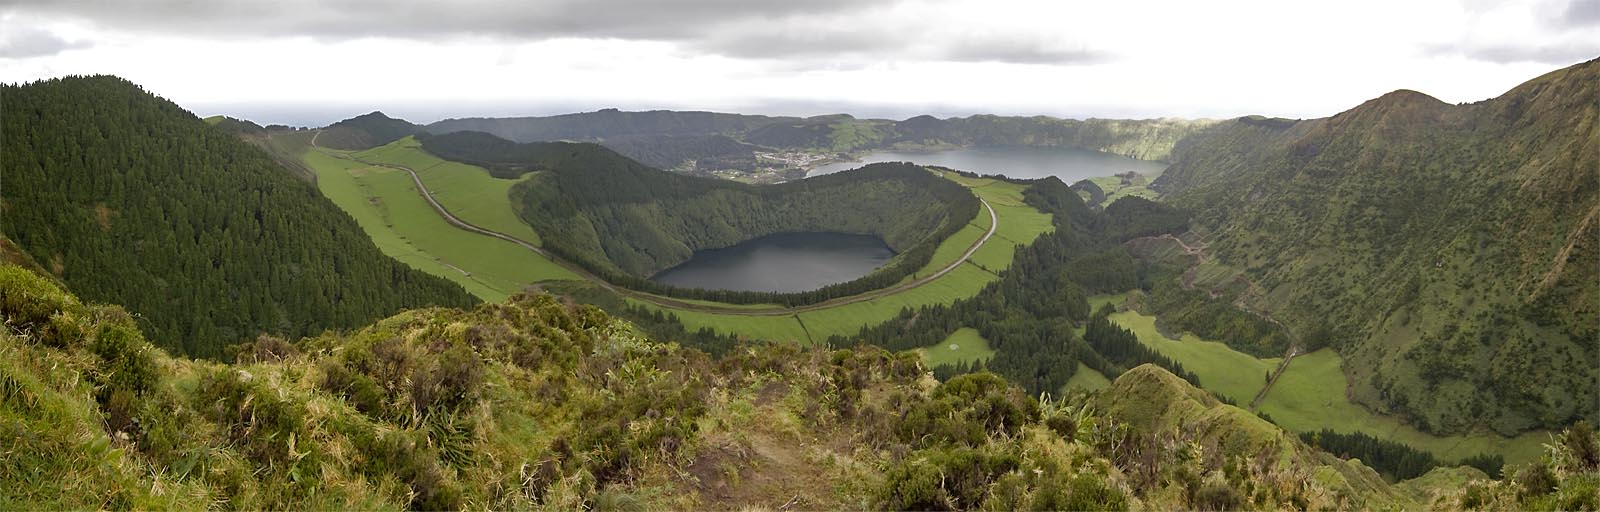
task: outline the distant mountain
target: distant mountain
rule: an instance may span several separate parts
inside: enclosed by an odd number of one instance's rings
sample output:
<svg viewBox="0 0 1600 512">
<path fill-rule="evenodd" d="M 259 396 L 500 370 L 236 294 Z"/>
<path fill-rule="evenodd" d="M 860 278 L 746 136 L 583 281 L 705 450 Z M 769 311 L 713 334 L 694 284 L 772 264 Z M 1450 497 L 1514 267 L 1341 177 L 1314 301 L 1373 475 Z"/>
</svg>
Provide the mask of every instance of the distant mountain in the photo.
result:
<svg viewBox="0 0 1600 512">
<path fill-rule="evenodd" d="M 886 148 L 915 149 L 979 146 L 1041 146 L 1070 147 L 1108 152 L 1146 160 L 1165 160 L 1175 142 L 1214 123 L 1206 120 L 1156 119 L 1148 120 L 1062 119 L 1042 116 L 1010 117 L 988 115 L 943 119 L 923 115 L 902 121 L 857 118 L 843 113 L 805 118 L 676 111 L 624 112 L 609 108 L 603 111 L 544 117 L 448 119 L 427 125 L 428 132 L 439 134 L 462 131 L 480 131 L 518 142 L 551 141 L 609 141 L 622 137 L 671 137 L 721 135 L 752 144 L 782 149 L 845 152 Z M 692 147 L 706 143 L 700 139 L 656 139 L 657 147 L 680 144 Z M 650 154 L 642 152 L 632 157 L 650 160 Z M 691 152 L 674 149 L 666 152 Z"/>
<path fill-rule="evenodd" d="M 318 145 L 337 149 L 358 150 L 380 146 L 408 136 L 424 132 L 422 127 L 401 119 L 391 118 L 378 110 L 370 113 L 337 122 L 323 129 L 318 138 Z"/>
<path fill-rule="evenodd" d="M 1581 417 L 1600 421 L 1600 345 L 1600 147 L 1600 61 L 1589 61 L 1536 78 L 1490 100 L 1454 106 L 1414 91 L 1396 91 L 1329 118 L 1295 122 L 1255 117 L 1228 121 L 1184 140 L 1173 151 L 1173 164 L 1155 184 L 1173 204 L 1192 211 L 1216 261 L 1243 270 L 1255 286 L 1239 295 L 1238 302 L 1283 322 L 1306 343 L 1330 343 L 1344 355 L 1353 398 L 1376 409 L 1402 414 L 1432 432 L 1459 432 L 1482 425 L 1507 434 L 1535 427 L 1558 427 Z"/>
<path fill-rule="evenodd" d="M 476 131 L 488 133 L 516 142 L 555 141 L 595 141 L 627 136 L 661 135 L 674 136 L 689 135 L 736 134 L 777 121 L 794 119 L 777 117 L 692 111 L 666 111 L 626 112 L 615 109 L 605 109 L 601 111 L 541 117 L 445 119 L 426 126 L 428 132 L 439 134 L 461 131 Z"/>
<path fill-rule="evenodd" d="M 356 223 L 308 183 L 287 172 L 260 150 L 122 79 L 100 76 L 57 79 L 0 88 L 3 134 L 0 140 L 0 203 L 4 211 L 3 235 L 86 299 L 120 303 L 136 314 L 139 322 L 160 344 L 194 356 L 220 356 L 225 345 L 251 339 L 263 331 L 292 337 L 363 324 L 403 308 L 431 305 L 466 306 L 475 302 L 460 286 L 413 269 L 383 255 Z"/>
</svg>

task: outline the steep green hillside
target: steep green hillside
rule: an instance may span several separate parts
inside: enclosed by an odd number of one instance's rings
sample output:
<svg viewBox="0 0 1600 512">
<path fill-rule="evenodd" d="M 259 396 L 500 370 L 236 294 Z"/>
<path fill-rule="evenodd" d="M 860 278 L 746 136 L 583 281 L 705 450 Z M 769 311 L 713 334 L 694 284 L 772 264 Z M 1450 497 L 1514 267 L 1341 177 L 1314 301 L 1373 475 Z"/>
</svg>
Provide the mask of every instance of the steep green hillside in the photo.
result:
<svg viewBox="0 0 1600 512">
<path fill-rule="evenodd" d="M 1186 140 L 1174 152 L 1174 164 L 1156 183 L 1173 204 L 1193 211 L 1217 269 L 1244 272 L 1246 286 L 1230 289 L 1221 296 L 1279 320 L 1306 345 L 1330 343 L 1344 356 L 1353 398 L 1371 407 L 1404 415 L 1429 432 L 1453 433 L 1484 425 L 1507 435 L 1535 427 L 1558 428 L 1580 418 L 1600 421 L 1600 347 L 1594 343 L 1600 335 L 1600 251 L 1600 61 L 1590 61 L 1534 79 L 1497 98 L 1472 104 L 1450 105 L 1413 91 L 1396 91 L 1330 118 L 1302 121 L 1250 118 L 1230 121 Z"/>
<path fill-rule="evenodd" d="M 802 350 L 792 345 L 746 347 L 714 360 L 697 351 L 638 337 L 600 311 L 537 295 L 465 311 L 439 308 L 404 312 L 354 332 L 290 341 L 265 337 L 238 348 L 234 365 L 173 358 L 145 342 L 133 318 L 115 306 L 87 305 L 27 270 L 0 265 L 0 392 L 0 451 L 0 506 L 9 509 L 510 509 L 727 509 L 742 508 L 1172 510 L 1417 508 L 1423 505 L 1593 509 L 1599 457 L 1592 431 L 1581 426 L 1558 438 L 1548 462 L 1519 468 L 1514 481 L 1491 482 L 1468 470 L 1441 470 L 1395 487 L 1358 462 L 1338 460 L 1150 365 L 1132 369 L 1099 394 L 1041 401 L 986 372 L 938 382 L 925 377 L 915 353 L 890 354 L 878 349 Z"/>
<path fill-rule="evenodd" d="M 195 356 L 219 356 L 223 346 L 267 332 L 295 336 L 360 325 L 403 308 L 437 304 L 463 307 L 475 301 L 457 285 L 413 270 L 381 254 L 351 218 L 257 149 L 121 79 L 101 76 L 68 78 L 0 88 L 0 110 L 4 110 L 0 205 L 5 236 L 88 299 L 121 303 L 138 316 L 139 323 L 161 345 Z"/>
<path fill-rule="evenodd" d="M 317 131 L 308 129 L 299 129 L 276 125 L 270 128 L 264 128 L 250 121 L 221 116 L 213 116 L 205 119 L 207 123 L 217 129 L 235 136 L 259 148 L 263 151 L 282 167 L 309 181 L 315 181 L 315 173 L 301 158 L 312 138 L 318 135 Z"/>
</svg>

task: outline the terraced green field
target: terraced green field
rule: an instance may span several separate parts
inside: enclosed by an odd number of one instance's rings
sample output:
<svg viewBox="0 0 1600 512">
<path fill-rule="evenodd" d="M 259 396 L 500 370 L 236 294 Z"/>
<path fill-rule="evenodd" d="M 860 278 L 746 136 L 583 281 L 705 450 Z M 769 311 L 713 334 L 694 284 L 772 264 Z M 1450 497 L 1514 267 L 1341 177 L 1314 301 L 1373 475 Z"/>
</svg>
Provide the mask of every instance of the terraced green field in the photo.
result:
<svg viewBox="0 0 1600 512">
<path fill-rule="evenodd" d="M 988 360 L 994 356 L 995 352 L 977 330 L 970 328 L 962 328 L 957 330 L 940 343 L 919 349 L 924 361 L 929 368 L 962 362 L 970 362 L 980 360 Z"/>
<path fill-rule="evenodd" d="M 307 152 L 303 159 L 317 174 L 319 189 L 342 209 L 351 214 L 383 252 L 423 271 L 453 280 L 486 301 L 500 301 L 531 283 L 548 280 L 579 279 L 576 275 L 525 249 L 509 242 L 467 232 L 451 226 L 433 210 L 419 194 L 409 175 L 399 170 L 367 165 L 339 158 L 332 151 L 319 149 Z"/>
<path fill-rule="evenodd" d="M 1342 358 L 1330 348 L 1295 357 L 1261 405 L 1260 410 L 1281 426 L 1297 432 L 1313 431 L 1326 428 L 1345 433 L 1359 431 L 1380 438 L 1399 441 L 1448 460 L 1483 453 L 1499 453 L 1510 463 L 1533 461 L 1542 453 L 1541 443 L 1549 440 L 1547 432 L 1528 432 L 1514 438 L 1485 433 L 1457 436 L 1437 436 L 1420 431 L 1393 417 L 1376 414 L 1348 399 L 1345 394 L 1346 381 L 1341 368 Z M 1134 332 L 1141 342 L 1178 362 L 1198 376 L 1203 387 L 1233 400 L 1242 406 L 1248 404 L 1265 384 L 1265 375 L 1280 363 L 1280 358 L 1259 359 L 1233 350 L 1222 343 L 1200 339 L 1186 332 L 1178 340 L 1168 339 L 1155 329 L 1155 317 L 1125 310 L 1112 315 L 1111 320 Z M 1094 297 L 1090 302 L 1096 306 L 1107 302 L 1120 303 L 1124 295 Z"/>
</svg>

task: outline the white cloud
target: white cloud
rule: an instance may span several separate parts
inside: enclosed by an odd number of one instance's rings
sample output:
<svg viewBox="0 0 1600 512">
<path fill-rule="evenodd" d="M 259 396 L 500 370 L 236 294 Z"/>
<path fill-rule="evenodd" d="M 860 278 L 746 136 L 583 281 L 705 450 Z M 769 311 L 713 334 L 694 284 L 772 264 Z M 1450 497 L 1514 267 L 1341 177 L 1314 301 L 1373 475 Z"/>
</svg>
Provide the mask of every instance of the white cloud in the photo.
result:
<svg viewBox="0 0 1600 512">
<path fill-rule="evenodd" d="M 686 3 L 652 2 L 614 19 L 563 11 L 537 17 L 518 11 L 503 17 L 537 22 L 541 30 L 522 30 L 468 4 L 455 13 L 423 7 L 377 17 L 395 24 L 361 23 L 358 30 L 336 31 L 316 21 L 357 3 L 343 3 L 286 18 L 256 2 L 243 2 L 239 12 L 212 9 L 205 16 L 263 16 L 269 19 L 233 34 L 197 27 L 204 18 L 119 23 L 109 16 L 82 14 L 71 2 L 2 8 L 59 40 L 93 47 L 0 60 L 0 80 L 15 82 L 65 74 L 116 73 L 192 108 L 244 109 L 273 104 L 276 112 L 300 111 L 294 119 L 260 119 L 305 124 L 380 109 L 426 121 L 445 116 L 538 114 L 616 106 L 627 108 L 691 108 L 787 114 L 811 114 L 845 110 L 871 115 L 1002 113 L 1118 117 L 1224 117 L 1255 113 L 1293 117 L 1327 116 L 1397 88 L 1417 89 L 1451 102 L 1482 100 L 1557 67 L 1600 55 L 1600 31 L 1591 30 L 1588 6 L 1555 0 L 1484 4 L 1439 0 L 1408 2 L 1357 0 L 1319 4 L 1254 0 L 1218 4 L 1169 0 L 1081 4 L 1030 0 L 921 0 L 832 3 L 821 9 L 798 9 L 787 3 L 693 0 Z M 667 14 L 675 4 L 689 14 Z M 321 118 L 303 112 L 326 110 Z"/>
</svg>

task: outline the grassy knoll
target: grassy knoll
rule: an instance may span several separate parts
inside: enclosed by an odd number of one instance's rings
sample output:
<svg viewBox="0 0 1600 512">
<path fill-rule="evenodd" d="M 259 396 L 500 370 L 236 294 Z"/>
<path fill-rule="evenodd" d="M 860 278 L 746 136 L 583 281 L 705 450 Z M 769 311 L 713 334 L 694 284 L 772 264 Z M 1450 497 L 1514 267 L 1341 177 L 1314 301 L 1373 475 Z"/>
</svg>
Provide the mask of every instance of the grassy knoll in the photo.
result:
<svg viewBox="0 0 1600 512">
<path fill-rule="evenodd" d="M 994 356 L 995 352 L 977 330 L 970 328 L 960 328 L 940 343 L 919 350 L 923 357 L 924 361 L 930 368 L 962 362 L 970 362 L 978 360 L 987 360 Z"/>
<path fill-rule="evenodd" d="M 1299 432 L 1320 430 L 1326 428 L 1345 433 L 1360 431 L 1375 437 L 1402 442 L 1445 459 L 1455 459 L 1481 453 L 1499 453 L 1511 464 L 1535 460 L 1541 452 L 1541 443 L 1548 441 L 1547 432 L 1528 432 L 1511 439 L 1488 432 L 1458 436 L 1437 436 L 1420 431 L 1391 416 L 1380 415 L 1348 400 L 1345 391 L 1347 387 L 1340 356 L 1329 348 L 1296 357 L 1260 406 L 1260 410 L 1284 428 Z M 1197 375 L 1205 388 L 1246 406 L 1265 383 L 1265 375 L 1279 364 L 1279 358 L 1259 359 L 1231 349 L 1222 343 L 1200 339 L 1186 332 L 1179 340 L 1168 339 L 1154 328 L 1155 317 L 1124 310 L 1112 315 L 1111 320 L 1136 333 L 1141 342 L 1178 362 Z M 1120 302 L 1122 295 L 1093 297 L 1090 303 L 1096 307 L 1104 302 Z"/>
<path fill-rule="evenodd" d="M 1093 391 L 1109 387 L 1112 382 L 1099 372 L 1079 362 L 1076 371 L 1063 387 L 1063 391 L 1069 390 L 1075 388 Z"/>
<path fill-rule="evenodd" d="M 488 301 L 501 301 L 527 284 L 543 280 L 576 279 L 575 275 L 516 244 L 456 229 L 438 216 L 418 193 L 410 177 L 402 171 L 367 165 L 335 157 L 321 150 L 305 153 L 304 160 L 317 174 L 317 183 L 322 192 L 356 220 L 384 253 L 420 270 L 456 281 L 475 295 Z"/>
<path fill-rule="evenodd" d="M 528 224 L 517 217 L 509 197 L 509 189 L 518 182 L 530 178 L 530 174 L 518 179 L 503 179 L 492 177 L 484 168 L 444 160 L 422 150 L 420 142 L 409 136 L 385 145 L 353 154 L 362 160 L 404 166 L 416 171 L 438 202 L 456 216 L 473 224 L 539 245 L 540 237 Z"/>
</svg>

